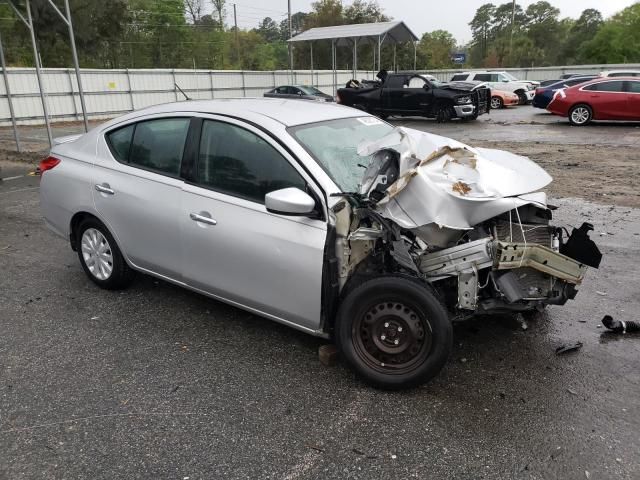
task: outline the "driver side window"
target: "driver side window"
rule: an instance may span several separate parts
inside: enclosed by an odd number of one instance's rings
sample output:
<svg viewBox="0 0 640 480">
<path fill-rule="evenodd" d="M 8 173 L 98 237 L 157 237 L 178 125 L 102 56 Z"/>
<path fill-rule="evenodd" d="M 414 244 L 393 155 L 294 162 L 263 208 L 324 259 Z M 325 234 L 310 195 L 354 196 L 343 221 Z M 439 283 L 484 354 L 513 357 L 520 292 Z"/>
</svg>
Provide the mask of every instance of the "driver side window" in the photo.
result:
<svg viewBox="0 0 640 480">
<path fill-rule="evenodd" d="M 255 134 L 241 127 L 217 121 L 205 120 L 202 127 L 196 179 L 198 184 L 216 191 L 263 204 L 267 193 L 284 188 L 295 187 L 305 191 L 306 182 L 289 162 L 271 145 Z"/>
</svg>

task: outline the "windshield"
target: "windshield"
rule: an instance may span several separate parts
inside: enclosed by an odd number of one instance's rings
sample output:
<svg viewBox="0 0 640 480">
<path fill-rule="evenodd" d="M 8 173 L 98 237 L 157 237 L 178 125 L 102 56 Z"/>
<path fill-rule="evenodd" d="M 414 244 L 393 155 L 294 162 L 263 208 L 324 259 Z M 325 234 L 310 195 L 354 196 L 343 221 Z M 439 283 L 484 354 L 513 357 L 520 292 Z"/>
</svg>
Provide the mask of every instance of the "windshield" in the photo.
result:
<svg viewBox="0 0 640 480">
<path fill-rule="evenodd" d="M 311 86 L 298 86 L 298 88 L 308 95 L 323 95 L 323 92 L 322 92 L 316 88 Z"/>
<path fill-rule="evenodd" d="M 311 154 L 343 192 L 353 192 L 357 191 L 366 167 L 371 162 L 371 156 L 358 156 L 358 148 L 361 144 L 379 139 L 393 131 L 394 127 L 374 117 L 373 116 L 339 119 L 297 126 L 288 129 L 289 133 Z"/>
</svg>

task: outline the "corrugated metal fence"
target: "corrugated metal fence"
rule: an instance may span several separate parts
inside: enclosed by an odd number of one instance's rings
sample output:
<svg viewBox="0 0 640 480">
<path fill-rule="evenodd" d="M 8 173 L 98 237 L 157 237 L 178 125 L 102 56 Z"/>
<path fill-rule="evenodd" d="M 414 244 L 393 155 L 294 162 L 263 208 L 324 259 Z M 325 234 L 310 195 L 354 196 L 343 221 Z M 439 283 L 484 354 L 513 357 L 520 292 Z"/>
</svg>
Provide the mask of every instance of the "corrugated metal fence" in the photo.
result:
<svg viewBox="0 0 640 480">
<path fill-rule="evenodd" d="M 82 69 L 82 80 L 88 114 L 93 119 L 112 117 L 130 111 L 156 104 L 185 100 L 176 83 L 191 99 L 206 99 L 262 96 L 264 92 L 278 85 L 295 84 L 314 85 L 327 93 L 333 93 L 333 71 L 273 71 L 219 71 L 197 70 L 96 70 Z M 57 120 L 80 120 L 82 115 L 74 69 L 43 69 L 43 81 L 50 117 Z M 44 119 L 35 71 L 31 68 L 7 68 L 11 96 L 18 124 L 42 123 Z M 10 125 L 9 105 L 4 82 L 0 80 L 0 125 Z M 344 85 L 352 76 L 352 71 L 337 71 L 337 85 Z M 372 78 L 373 72 L 359 71 L 358 78 Z"/>
<path fill-rule="evenodd" d="M 82 69 L 82 77 L 88 113 L 92 119 L 112 117 L 122 113 L 156 104 L 181 100 L 185 98 L 173 84 L 178 85 L 190 97 L 196 99 L 225 98 L 251 96 L 261 96 L 266 90 L 282 84 L 311 84 L 328 93 L 333 93 L 333 71 L 327 71 L 265 71 L 219 71 L 197 70 L 112 70 Z M 51 118 L 58 120 L 78 120 L 82 117 L 76 79 L 73 69 L 43 69 L 43 81 Z M 8 68 L 7 72 L 16 118 L 19 124 L 42 123 L 44 118 L 34 68 Z M 640 70 L 640 65 L 582 65 L 523 69 L 505 69 L 518 78 L 540 80 L 557 78 L 564 73 L 597 73 L 604 70 L 624 68 Z M 4 81 L 0 81 L 0 125 L 8 126 L 11 120 Z M 427 71 L 443 81 L 449 80 L 452 74 L 462 70 L 447 70 Z M 337 71 L 337 85 L 343 85 L 353 76 L 350 71 Z M 374 72 L 359 70 L 357 78 L 374 78 Z"/>
</svg>

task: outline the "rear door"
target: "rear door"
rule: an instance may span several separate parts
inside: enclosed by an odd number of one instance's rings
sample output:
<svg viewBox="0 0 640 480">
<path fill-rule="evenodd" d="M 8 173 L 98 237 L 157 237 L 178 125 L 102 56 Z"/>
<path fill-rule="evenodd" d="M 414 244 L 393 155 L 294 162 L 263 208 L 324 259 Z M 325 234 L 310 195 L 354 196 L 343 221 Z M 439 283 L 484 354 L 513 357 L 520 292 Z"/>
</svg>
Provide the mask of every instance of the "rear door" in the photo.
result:
<svg viewBox="0 0 640 480">
<path fill-rule="evenodd" d="M 264 205 L 265 193 L 283 188 L 296 187 L 310 192 L 319 199 L 321 195 L 310 178 L 286 150 L 255 127 L 236 120 L 211 116 L 201 120 L 201 130 L 194 159 L 195 167 L 191 181 L 185 182 L 180 217 L 182 233 L 182 258 L 185 280 L 190 286 L 226 300 L 313 330 L 317 329 L 320 321 L 323 256 L 328 224 L 324 219 L 280 215 L 267 212 Z"/>
<path fill-rule="evenodd" d="M 627 93 L 628 120 L 636 120 L 640 121 L 640 80 L 634 80 L 625 82 L 625 89 Z"/>
<path fill-rule="evenodd" d="M 630 114 L 627 104 L 627 99 L 628 95 L 624 88 L 624 81 L 620 80 L 613 80 L 589 85 L 583 88 L 583 92 L 586 94 L 586 101 L 592 106 L 594 113 L 594 118 L 601 120 L 619 120 L 628 119 Z"/>
<path fill-rule="evenodd" d="M 388 76 L 382 89 L 381 104 L 382 110 L 388 112 L 398 112 L 407 113 L 405 106 L 404 98 L 407 93 L 406 88 L 409 76 L 397 74 L 393 74 Z"/>
<path fill-rule="evenodd" d="M 183 182 L 180 176 L 183 153 L 191 118 L 187 116 L 173 116 L 142 120 L 107 132 L 99 147 L 103 152 L 98 156 L 101 160 L 96 163 L 93 191 L 94 202 L 98 213 L 116 239 L 128 258 L 139 267 L 178 280 L 181 272 L 180 255 L 180 237 L 179 218 Z"/>
<path fill-rule="evenodd" d="M 403 108 L 407 111 L 423 114 L 429 111 L 429 108 L 432 102 L 433 94 L 431 86 L 422 76 L 414 75 L 408 79 L 407 85 L 402 101 Z"/>
</svg>

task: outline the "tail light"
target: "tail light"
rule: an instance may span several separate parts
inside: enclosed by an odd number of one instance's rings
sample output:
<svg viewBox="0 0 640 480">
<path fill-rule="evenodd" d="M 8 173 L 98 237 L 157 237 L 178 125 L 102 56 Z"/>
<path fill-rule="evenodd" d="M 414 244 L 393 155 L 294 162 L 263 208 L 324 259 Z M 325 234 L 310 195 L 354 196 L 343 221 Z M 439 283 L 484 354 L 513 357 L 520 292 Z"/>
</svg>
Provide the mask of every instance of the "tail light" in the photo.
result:
<svg viewBox="0 0 640 480">
<path fill-rule="evenodd" d="M 39 163 L 39 167 L 38 170 L 41 176 L 45 171 L 50 170 L 57 166 L 61 161 L 60 159 L 52 156 L 48 156 L 48 157 L 44 159 Z"/>
<path fill-rule="evenodd" d="M 541 94 L 543 89 L 541 88 L 536 88 L 535 93 L 536 95 L 540 95 Z"/>
</svg>

